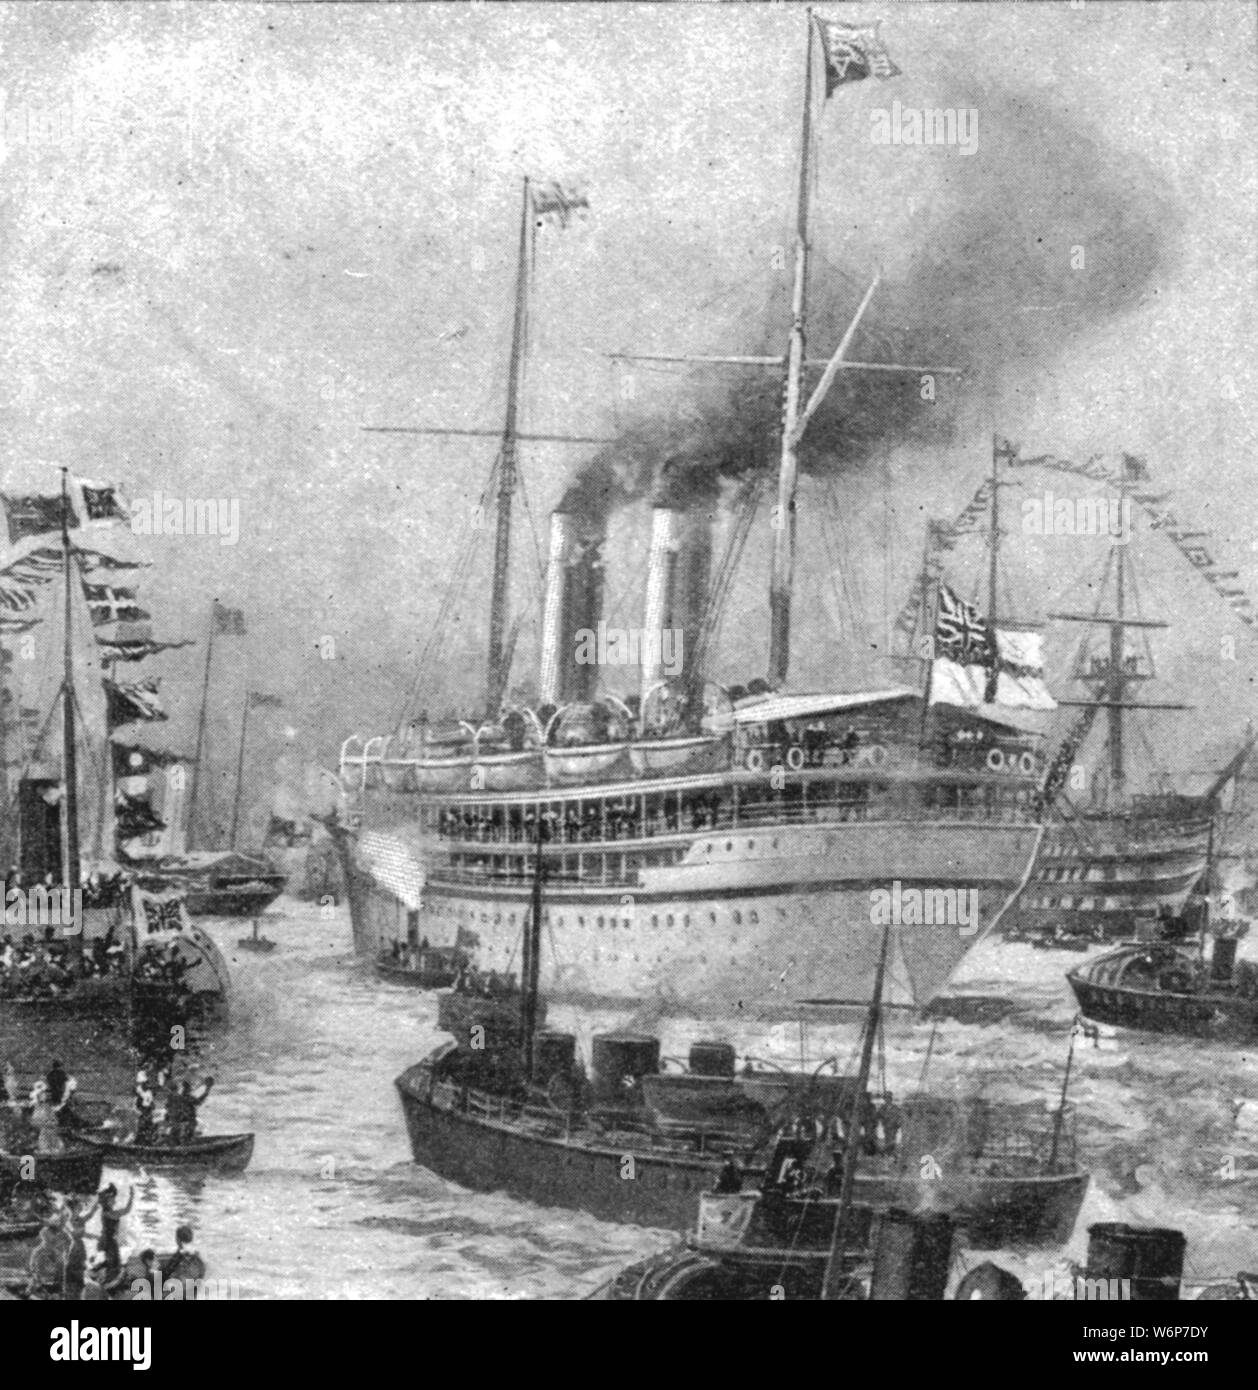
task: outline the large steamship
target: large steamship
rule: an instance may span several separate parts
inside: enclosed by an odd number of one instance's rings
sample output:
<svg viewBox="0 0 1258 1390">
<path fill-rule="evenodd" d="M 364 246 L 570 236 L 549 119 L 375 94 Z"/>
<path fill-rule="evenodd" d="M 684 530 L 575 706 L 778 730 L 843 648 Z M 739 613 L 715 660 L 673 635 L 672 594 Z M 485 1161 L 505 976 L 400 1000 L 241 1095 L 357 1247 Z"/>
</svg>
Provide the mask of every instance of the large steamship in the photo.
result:
<svg viewBox="0 0 1258 1390">
<path fill-rule="evenodd" d="M 625 668 L 581 661 L 577 646 L 604 619 L 604 526 L 577 509 L 550 516 L 536 702 L 505 702 L 511 655 L 507 602 L 518 444 L 517 404 L 524 367 L 534 230 L 541 215 L 564 204 L 561 190 L 525 182 L 520 232 L 513 346 L 505 427 L 495 467 L 496 523 L 486 695 L 479 718 L 455 728 L 416 718 L 389 734 L 345 739 L 339 767 L 348 802 L 334 831 L 345 865 L 356 945 L 363 954 L 415 960 L 424 946 L 459 946 L 485 971 L 517 970 L 531 892 L 533 846 L 541 841 L 547 882 L 541 986 L 547 998 L 691 1014 L 797 1016 L 801 1005 L 865 1005 L 874 977 L 882 928 L 872 920 L 870 895 L 881 888 L 903 904 L 887 975 L 887 1003 L 920 1006 L 936 995 L 971 947 L 1000 919 L 1028 877 L 1042 835 L 1037 791 L 1045 768 L 1037 740 L 993 704 L 973 709 L 933 703 L 926 690 L 907 686 L 803 692 L 788 685 L 795 525 L 774 529 L 767 678 L 729 689 L 704 678 L 722 604 L 764 483 L 752 478 L 735 497 L 718 560 L 712 516 L 663 505 L 653 508 L 642 633 L 681 632 L 687 669 L 671 676 L 659 643 L 648 643 L 637 691 L 611 690 L 602 682 Z M 792 310 L 784 355 L 761 363 L 782 373 L 784 406 L 776 482 L 777 516 L 794 517 L 800 440 L 839 370 L 919 373 L 920 367 L 849 362 L 845 357 L 873 287 L 829 361 L 806 358 L 809 156 L 814 82 L 810 23 Z"/>
</svg>

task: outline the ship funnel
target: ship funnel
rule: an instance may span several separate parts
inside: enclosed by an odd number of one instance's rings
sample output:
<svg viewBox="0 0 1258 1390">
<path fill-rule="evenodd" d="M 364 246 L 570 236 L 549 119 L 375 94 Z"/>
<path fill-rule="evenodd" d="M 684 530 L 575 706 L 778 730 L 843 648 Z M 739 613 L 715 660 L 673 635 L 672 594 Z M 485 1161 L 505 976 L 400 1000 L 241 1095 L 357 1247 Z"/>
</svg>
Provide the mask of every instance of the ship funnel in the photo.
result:
<svg viewBox="0 0 1258 1390">
<path fill-rule="evenodd" d="M 657 507 L 652 510 L 652 525 L 643 624 L 644 633 L 660 634 L 670 621 L 677 562 L 678 535 L 682 518 L 678 512 L 668 508 Z M 662 679 L 663 661 L 660 643 L 652 642 L 648 647 L 641 667 L 641 698 L 644 705 L 649 691 Z"/>
<path fill-rule="evenodd" d="M 557 510 L 552 513 L 543 611 L 538 703 L 551 706 L 593 699 L 598 682 L 598 666 L 589 661 L 577 661 L 578 650 L 588 650 L 592 643 L 580 640 L 583 632 L 596 633 L 603 613 L 603 534 L 587 526 L 582 529 L 572 514 Z"/>
<path fill-rule="evenodd" d="M 564 562 L 570 543 L 572 520 L 567 513 L 556 511 L 551 514 L 548 556 L 542 625 L 539 680 L 539 704 L 557 706 L 561 697 L 561 670 L 560 647 L 562 635 L 565 588 Z"/>
<path fill-rule="evenodd" d="M 642 668 L 641 697 L 644 704 L 649 691 L 663 679 L 698 676 L 690 663 L 697 650 L 707 603 L 712 550 L 710 517 L 700 512 L 684 512 L 658 506 L 652 510 L 652 528 L 643 631 L 654 639 L 645 644 Z M 665 632 L 670 634 L 667 647 L 663 641 Z"/>
<path fill-rule="evenodd" d="M 596 638 L 602 616 L 604 581 L 603 556 L 604 534 L 587 528 L 573 534 L 565 567 L 563 611 L 559 649 L 560 692 L 562 702 L 587 702 L 594 699 L 599 681 L 599 666 L 588 658 L 590 645 Z M 584 650 L 587 660 L 577 661 L 577 653 Z"/>
<path fill-rule="evenodd" d="M 1129 1296 L 1132 1301 L 1175 1301 L 1179 1300 L 1186 1242 L 1183 1233 L 1173 1229 L 1131 1226 L 1123 1223 L 1099 1223 L 1089 1226 L 1086 1277 L 1091 1281 L 1108 1280 L 1110 1286 L 1106 1291 L 1110 1297 Z M 1130 1281 L 1124 1291 L 1119 1281 Z M 1118 1292 L 1110 1292 L 1114 1284 L 1119 1284 Z"/>
<path fill-rule="evenodd" d="M 943 1299 L 950 1269 L 955 1222 L 950 1214 L 939 1212 L 912 1212 L 892 1207 L 883 1214 L 876 1245 L 870 1292 L 870 1301 L 939 1301 Z"/>
</svg>

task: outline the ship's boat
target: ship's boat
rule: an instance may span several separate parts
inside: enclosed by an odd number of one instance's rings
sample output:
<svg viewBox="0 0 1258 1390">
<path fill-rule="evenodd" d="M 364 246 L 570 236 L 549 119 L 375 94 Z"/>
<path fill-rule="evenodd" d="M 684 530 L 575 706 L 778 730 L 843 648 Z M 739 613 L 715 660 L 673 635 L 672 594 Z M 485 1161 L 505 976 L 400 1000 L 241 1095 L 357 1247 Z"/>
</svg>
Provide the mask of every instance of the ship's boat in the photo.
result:
<svg viewBox="0 0 1258 1390">
<path fill-rule="evenodd" d="M 385 786 L 430 793 L 456 792 L 475 787 L 491 791 L 506 791 L 537 784 L 544 760 L 539 748 L 472 754 L 463 753 L 442 757 L 433 756 L 383 763 Z"/>
<path fill-rule="evenodd" d="M 635 740 L 628 747 L 630 761 L 635 772 L 642 776 L 667 776 L 718 771 L 728 768 L 730 753 L 730 739 L 712 735 L 677 735 L 679 736 Z"/>
<path fill-rule="evenodd" d="M 623 742 L 553 747 L 548 746 L 544 752 L 546 776 L 550 782 L 587 784 L 601 780 L 610 780 L 627 770 L 628 743 Z"/>
<path fill-rule="evenodd" d="M 138 1144 L 107 1139 L 98 1136 L 82 1135 L 78 1141 L 96 1151 L 102 1159 L 116 1166 L 135 1166 L 153 1170 L 211 1169 L 221 1173 L 240 1173 L 248 1166 L 254 1146 L 254 1134 L 199 1136 L 184 1144 Z"/>
<path fill-rule="evenodd" d="M 1096 1022 L 1142 1031 L 1248 1042 L 1258 1035 L 1258 969 L 1251 961 L 1236 961 L 1236 935 L 1215 938 L 1211 960 L 1207 963 L 1198 947 L 1166 942 L 1137 943 L 1123 946 L 1092 959 L 1066 975 L 1084 1016 Z"/>
</svg>

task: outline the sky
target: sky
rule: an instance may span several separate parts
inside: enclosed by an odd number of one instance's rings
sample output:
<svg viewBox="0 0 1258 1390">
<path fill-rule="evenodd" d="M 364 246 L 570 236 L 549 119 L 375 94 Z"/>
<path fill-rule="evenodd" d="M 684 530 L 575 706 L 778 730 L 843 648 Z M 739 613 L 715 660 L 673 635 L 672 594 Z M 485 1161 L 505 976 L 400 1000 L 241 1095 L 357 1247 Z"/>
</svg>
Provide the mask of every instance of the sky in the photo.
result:
<svg viewBox="0 0 1258 1390">
<path fill-rule="evenodd" d="M 1 5 L 0 466 L 6 488 L 40 486 L 61 462 L 137 495 L 235 499 L 240 538 L 166 536 L 150 541 L 143 590 L 166 632 L 203 638 L 211 599 L 245 608 L 249 634 L 219 644 L 211 735 L 229 765 L 245 688 L 280 693 L 286 709 L 258 719 L 259 763 L 289 748 L 327 761 L 347 734 L 387 728 L 418 676 L 433 710 L 479 704 L 488 588 L 486 533 L 440 656 L 417 668 L 493 460 L 495 441 L 365 433 L 364 424 L 496 429 L 502 421 L 522 177 L 559 178 L 587 192 L 589 215 L 537 233 L 524 428 L 614 438 L 629 426 L 693 420 L 694 402 L 738 400 L 745 388 L 710 370 L 618 366 L 607 354 L 777 352 L 784 341 L 806 29 L 799 5 Z M 900 427 L 848 451 L 821 447 L 801 495 L 796 683 L 803 687 L 899 679 L 885 635 L 919 560 L 926 517 L 956 515 L 988 469 L 993 429 L 1033 452 L 1076 458 L 1132 451 L 1255 593 L 1255 18 L 1245 3 L 1129 4 L 895 4 L 821 7 L 852 23 L 878 20 L 901 77 L 842 86 L 816 115 L 812 347 L 827 356 L 874 271 L 884 278 L 851 355 L 922 354 L 970 369 L 966 386 Z M 1147 546 L 1145 604 L 1173 625 L 1159 646 L 1167 697 L 1200 703 L 1189 737 L 1161 715 L 1152 724 L 1162 760 L 1189 768 L 1214 758 L 1251 710 L 1255 643 L 1167 546 Z M 533 674 L 538 553 L 549 513 L 592 451 L 569 445 L 527 445 L 512 594 L 522 620 L 514 680 Z M 1102 564 L 1102 547 L 1070 537 L 1042 547 L 1012 535 L 1005 546 L 1011 597 L 1040 616 Z M 768 528 L 756 527 L 731 599 L 718 674 L 742 680 L 765 666 Z M 874 145 L 871 116 L 892 104 L 977 111 L 977 149 Z M 629 624 L 640 607 L 646 496 L 614 515 L 608 557 L 614 614 Z M 162 661 L 173 739 L 190 743 L 203 659 L 201 646 Z M 838 424 L 861 404 L 846 383 L 831 405 Z"/>
</svg>

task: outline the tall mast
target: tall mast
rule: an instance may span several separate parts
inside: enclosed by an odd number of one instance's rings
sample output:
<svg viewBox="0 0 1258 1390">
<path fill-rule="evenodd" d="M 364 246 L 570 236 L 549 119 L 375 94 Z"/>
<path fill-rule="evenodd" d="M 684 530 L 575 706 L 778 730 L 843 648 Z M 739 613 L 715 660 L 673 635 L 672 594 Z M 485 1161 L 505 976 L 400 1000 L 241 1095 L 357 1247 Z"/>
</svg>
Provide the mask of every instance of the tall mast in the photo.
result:
<svg viewBox="0 0 1258 1390">
<path fill-rule="evenodd" d="M 987 590 L 987 618 L 993 632 L 997 621 L 998 585 L 998 567 L 1001 535 L 1000 530 L 999 497 L 999 449 L 997 437 L 993 432 L 990 483 L 991 494 L 988 583 Z M 987 703 L 995 703 L 998 690 L 998 664 L 993 652 L 985 684 L 985 699 Z"/>
<path fill-rule="evenodd" d="M 61 525 L 63 553 L 64 607 L 63 677 L 62 688 L 63 748 L 62 880 L 64 889 L 72 893 L 80 887 L 76 728 L 73 677 L 72 601 L 73 563 L 69 532 L 69 495 L 68 468 L 63 466 L 61 472 Z M 80 953 L 71 952 L 71 960 L 81 959 Z M 75 926 L 81 930 L 82 922 Z"/>
<path fill-rule="evenodd" d="M 990 484 L 991 488 L 989 568 L 988 575 L 987 613 L 989 622 L 994 624 L 997 620 L 998 564 L 1001 534 L 999 527 L 999 457 L 997 436 L 993 434 Z"/>
<path fill-rule="evenodd" d="M 229 846 L 232 851 L 236 850 L 238 825 L 242 794 L 243 776 L 250 706 L 252 701 L 251 693 L 246 690 L 242 716 L 235 786 L 232 811 Z"/>
<path fill-rule="evenodd" d="M 890 924 L 884 926 L 872 997 L 867 1017 L 857 1081 L 846 1130 L 847 1138 L 843 1154 L 844 1165 L 830 1253 L 823 1280 L 821 1300 L 839 1298 L 842 1285 L 842 1266 L 856 1174 L 861 1146 L 861 1120 L 872 1063 L 873 1050 L 881 1026 L 882 1000 L 890 935 Z"/>
<path fill-rule="evenodd" d="M 1116 558 L 1116 591 L 1115 613 L 1117 621 L 1109 627 L 1109 665 L 1107 685 L 1108 741 L 1110 760 L 1110 786 L 1116 797 L 1122 797 L 1126 775 L 1124 751 L 1123 707 L 1127 685 L 1123 664 L 1125 645 L 1125 545 L 1115 544 Z M 1123 504 L 1125 500 L 1125 481 L 1120 475 L 1119 488 L 1119 517 L 1123 516 Z"/>
<path fill-rule="evenodd" d="M 792 318 L 786 362 L 785 387 L 770 596 L 770 639 L 768 683 L 777 688 L 785 683 L 789 669 L 791 608 L 796 527 L 795 500 L 798 466 L 798 442 L 796 434 L 800 416 L 802 374 L 805 360 L 806 296 L 808 265 L 808 226 L 813 80 L 813 17 L 808 10 L 804 98 L 796 218 L 794 282 L 792 296 Z"/>
<path fill-rule="evenodd" d="M 214 636 L 217 623 L 218 601 L 212 601 L 196 741 L 186 823 L 187 829 L 186 849 L 193 850 L 196 840 L 196 815 L 198 804 L 198 792 L 201 781 L 201 766 L 206 722 Z"/>
<path fill-rule="evenodd" d="M 496 718 L 505 687 L 504 637 L 508 596 L 512 510 L 517 474 L 517 443 L 518 409 L 524 369 L 527 333 L 528 282 L 533 220 L 529 179 L 524 178 L 519 238 L 514 317 L 509 369 L 507 401 L 499 463 L 494 560 L 490 608 L 485 715 L 488 720 Z"/>
</svg>

